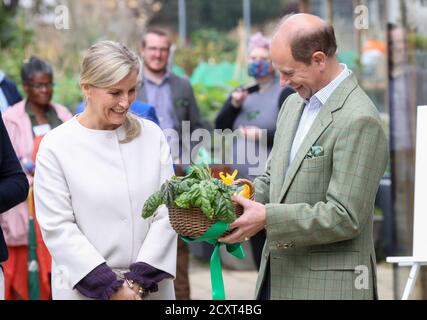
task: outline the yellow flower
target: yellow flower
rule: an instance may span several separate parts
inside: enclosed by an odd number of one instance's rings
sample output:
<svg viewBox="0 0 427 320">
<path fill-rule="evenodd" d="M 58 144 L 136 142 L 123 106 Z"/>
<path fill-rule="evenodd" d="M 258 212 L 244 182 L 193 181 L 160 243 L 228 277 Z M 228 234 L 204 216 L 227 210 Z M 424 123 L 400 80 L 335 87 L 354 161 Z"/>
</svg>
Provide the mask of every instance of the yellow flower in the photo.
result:
<svg viewBox="0 0 427 320">
<path fill-rule="evenodd" d="M 220 172 L 219 174 L 220 178 L 221 178 L 224 183 L 224 184 L 228 185 L 232 185 L 234 182 L 236 176 L 237 176 L 238 171 L 236 168 L 231 175 L 228 173 L 227 172 L 225 177 L 223 172 Z"/>
<path fill-rule="evenodd" d="M 244 184 L 246 185 L 243 185 L 243 189 L 239 192 L 239 196 L 240 195 L 248 199 L 250 198 L 250 188 L 248 184 Z"/>
</svg>

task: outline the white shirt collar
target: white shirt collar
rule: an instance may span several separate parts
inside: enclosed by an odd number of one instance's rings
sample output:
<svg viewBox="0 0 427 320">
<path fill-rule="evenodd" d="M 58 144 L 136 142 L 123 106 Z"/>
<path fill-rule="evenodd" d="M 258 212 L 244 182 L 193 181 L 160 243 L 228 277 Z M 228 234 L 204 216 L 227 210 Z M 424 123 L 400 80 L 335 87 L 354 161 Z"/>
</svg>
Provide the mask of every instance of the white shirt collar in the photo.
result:
<svg viewBox="0 0 427 320">
<path fill-rule="evenodd" d="M 321 105 L 324 105 L 329 98 L 335 90 L 352 72 L 345 64 L 341 63 L 340 64 L 343 68 L 342 72 L 333 80 L 324 87 L 317 92 L 308 100 L 306 100 L 307 105 L 313 99 L 315 99 L 319 101 Z"/>
</svg>

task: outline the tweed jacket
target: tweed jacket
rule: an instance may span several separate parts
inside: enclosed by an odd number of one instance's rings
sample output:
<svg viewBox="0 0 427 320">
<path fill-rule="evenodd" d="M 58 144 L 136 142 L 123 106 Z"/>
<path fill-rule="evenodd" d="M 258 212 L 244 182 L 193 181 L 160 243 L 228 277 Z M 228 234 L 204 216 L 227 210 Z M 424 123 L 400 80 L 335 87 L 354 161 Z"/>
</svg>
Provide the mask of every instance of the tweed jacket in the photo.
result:
<svg viewBox="0 0 427 320">
<path fill-rule="evenodd" d="M 256 192 L 256 201 L 266 204 L 266 226 L 267 236 L 256 286 L 256 297 L 259 297 L 268 264 L 271 276 L 271 299 L 373 299 L 377 297 L 376 282 L 376 266 L 373 239 L 373 215 L 375 196 L 388 161 L 388 142 L 375 106 L 358 84 L 355 75 L 351 75 L 341 83 L 322 107 L 313 124 L 302 143 L 292 163 L 288 165 L 292 144 L 304 106 L 302 98 L 296 94 L 289 96 L 279 114 L 273 148 L 264 174 L 255 180 Z M 317 156 L 312 153 L 313 147 L 322 150 Z"/>
</svg>

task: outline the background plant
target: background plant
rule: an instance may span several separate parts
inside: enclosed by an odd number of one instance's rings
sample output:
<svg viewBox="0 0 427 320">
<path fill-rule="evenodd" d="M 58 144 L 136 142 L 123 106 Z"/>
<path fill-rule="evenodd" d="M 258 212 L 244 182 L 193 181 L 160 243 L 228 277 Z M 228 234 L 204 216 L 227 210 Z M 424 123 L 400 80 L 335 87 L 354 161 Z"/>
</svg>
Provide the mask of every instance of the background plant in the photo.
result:
<svg viewBox="0 0 427 320">
<path fill-rule="evenodd" d="M 236 53 L 238 42 L 232 35 L 212 29 L 203 29 L 194 32 L 191 36 L 191 41 L 187 47 L 178 48 L 175 53 L 174 62 L 185 70 L 186 74 L 190 76 L 198 65 L 202 62 L 216 63 L 225 61 L 234 62 L 236 58 Z"/>
</svg>

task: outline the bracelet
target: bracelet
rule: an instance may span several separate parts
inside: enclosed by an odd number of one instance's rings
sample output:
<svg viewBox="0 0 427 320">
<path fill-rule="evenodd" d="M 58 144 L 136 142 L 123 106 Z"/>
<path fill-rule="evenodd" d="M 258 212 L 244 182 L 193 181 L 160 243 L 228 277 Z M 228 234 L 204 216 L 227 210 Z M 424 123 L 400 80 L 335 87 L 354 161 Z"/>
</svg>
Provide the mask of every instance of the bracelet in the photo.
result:
<svg viewBox="0 0 427 320">
<path fill-rule="evenodd" d="M 137 284 L 139 285 L 138 289 L 138 293 L 141 298 L 143 298 L 148 295 L 149 291 L 142 286 L 143 285 Z M 128 285 L 131 289 L 133 289 L 135 285 L 135 281 L 130 279 L 125 278 L 125 280 Z"/>
<path fill-rule="evenodd" d="M 134 281 L 132 280 L 130 280 L 126 278 L 123 280 L 125 280 L 128 286 L 132 289 L 134 288 Z"/>
</svg>

